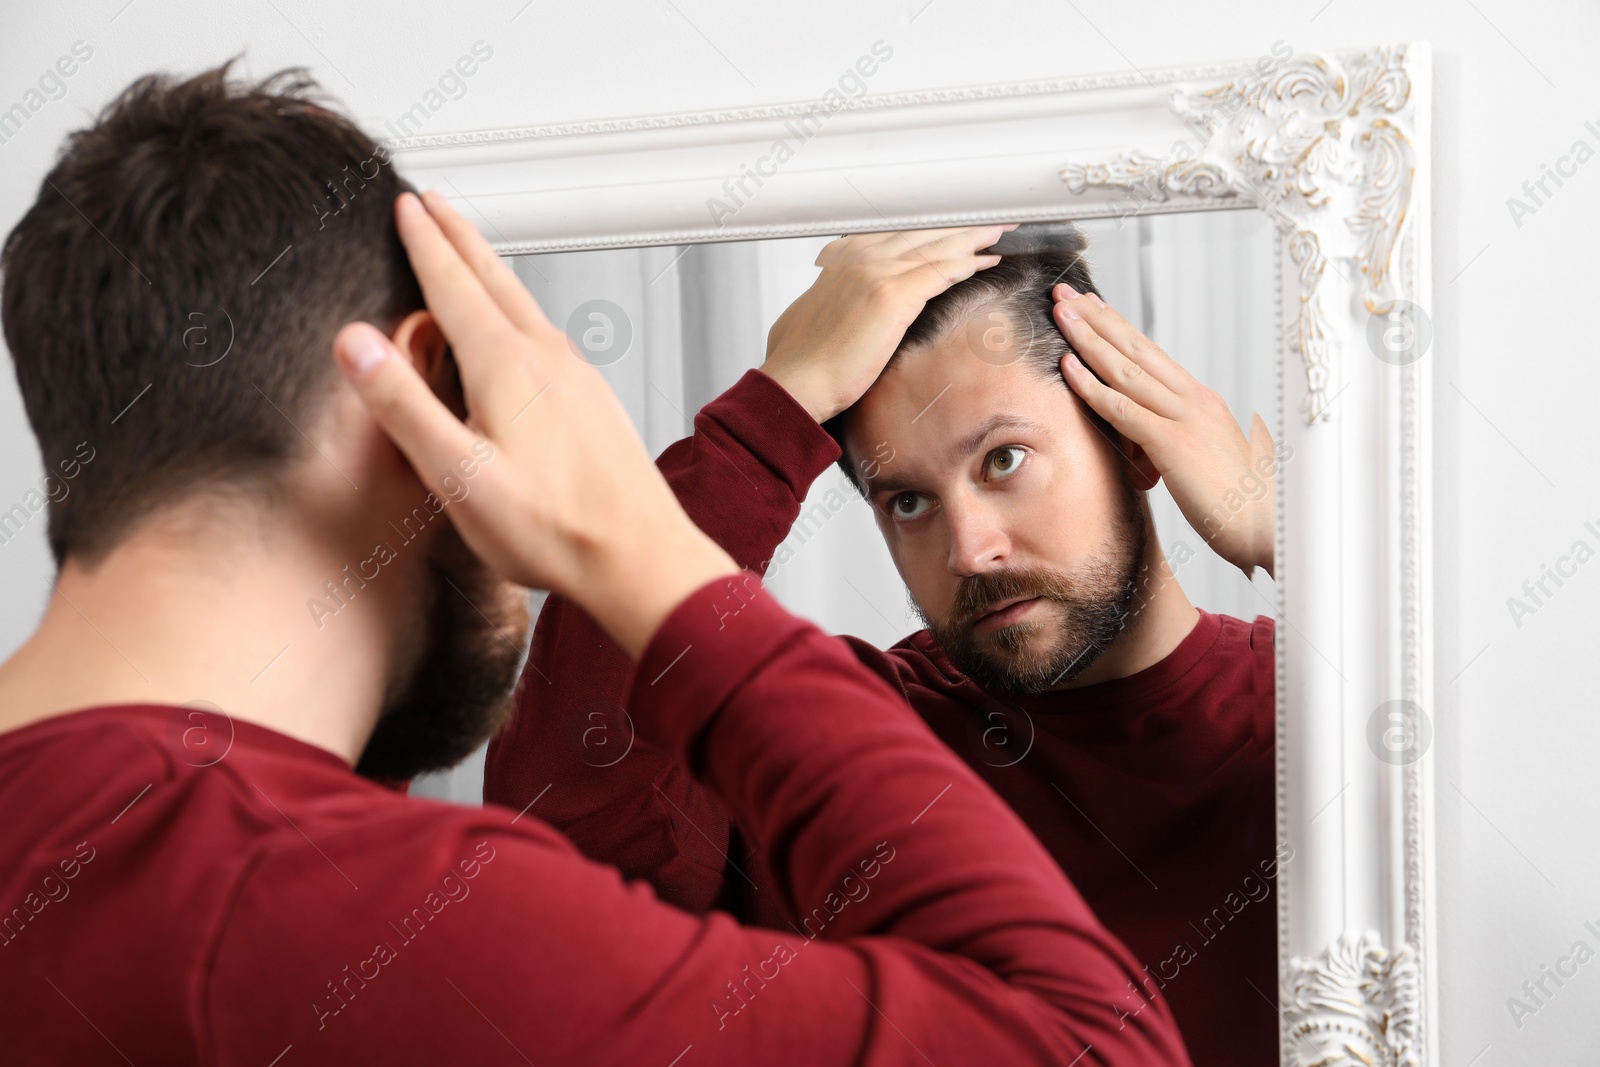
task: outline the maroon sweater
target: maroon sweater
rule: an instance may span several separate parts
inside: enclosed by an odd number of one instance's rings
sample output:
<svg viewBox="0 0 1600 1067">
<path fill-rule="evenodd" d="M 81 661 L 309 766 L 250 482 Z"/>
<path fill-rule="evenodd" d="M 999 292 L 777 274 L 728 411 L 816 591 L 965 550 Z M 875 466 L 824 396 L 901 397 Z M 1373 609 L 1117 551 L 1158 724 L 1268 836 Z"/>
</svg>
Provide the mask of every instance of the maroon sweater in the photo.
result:
<svg viewBox="0 0 1600 1067">
<path fill-rule="evenodd" d="M 1022 816 L 1100 918 L 1143 963 L 1143 987 L 1165 995 L 1197 1066 L 1277 1064 L 1275 872 L 1294 853 L 1274 846 L 1273 620 L 1260 616 L 1252 623 L 1203 612 L 1192 632 L 1163 661 L 1130 677 L 1029 698 L 990 694 L 956 671 L 925 630 L 885 651 L 856 638 L 844 638 L 858 660 L 889 682 L 945 743 Z M 518 809 L 551 786 L 539 810 L 588 854 L 652 882 L 663 897 L 701 914 L 714 906 L 781 930 L 801 922 L 783 895 L 769 891 L 783 843 L 747 830 L 671 756 L 636 738 L 621 705 L 629 665 L 625 655 L 574 605 L 551 597 L 540 616 L 515 722 L 490 746 L 485 794 L 492 801 Z M 754 369 L 697 416 L 693 436 L 666 449 L 658 463 L 691 517 L 744 567 L 762 572 L 797 518 L 807 489 L 840 454 L 831 437 L 771 378 Z M 1129 985 L 1107 1008 L 1133 1018 L 1145 1000 L 1139 989 Z"/>
<path fill-rule="evenodd" d="M 190 724 L 188 709 L 152 705 L 100 707 L 54 716 L 0 735 L 0 1059 L 9 1065 L 190 1064 L 290 1067 L 311 1064 L 846 1064 L 954 1063 L 1180 1065 L 1187 1062 L 1169 1012 L 1158 998 L 1127 1026 L 1107 1006 L 1137 975 L 1137 964 L 1100 924 L 1023 825 L 839 642 L 786 612 L 748 575 L 705 585 L 674 611 L 618 686 L 641 742 L 696 771 L 711 797 L 768 847 L 778 892 L 806 921 L 798 932 L 742 927 L 723 913 L 691 916 L 580 854 L 533 810 L 469 809 L 412 798 L 361 779 L 334 754 L 249 722 Z"/>
</svg>

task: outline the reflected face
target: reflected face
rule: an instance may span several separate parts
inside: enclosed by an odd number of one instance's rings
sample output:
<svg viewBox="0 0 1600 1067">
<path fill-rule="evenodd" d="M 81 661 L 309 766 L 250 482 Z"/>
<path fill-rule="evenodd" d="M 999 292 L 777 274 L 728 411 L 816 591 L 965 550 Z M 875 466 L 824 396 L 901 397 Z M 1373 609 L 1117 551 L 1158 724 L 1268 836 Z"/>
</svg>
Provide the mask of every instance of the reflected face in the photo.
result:
<svg viewBox="0 0 1600 1067">
<path fill-rule="evenodd" d="M 1131 613 L 1148 536 L 1148 519 L 1117 446 L 1090 418 L 1057 371 L 1051 381 L 1029 359 L 1008 360 L 991 349 L 977 356 L 961 328 L 939 342 L 903 351 L 852 410 L 844 437 L 894 562 L 921 618 L 958 668 L 984 686 L 1031 694 L 1064 685 L 1086 669 L 1118 634 Z"/>
<path fill-rule="evenodd" d="M 464 543 L 451 522 L 443 521 L 428 551 L 416 626 L 400 659 L 402 670 L 391 680 L 380 719 L 356 769 L 369 777 L 403 779 L 456 765 L 508 721 L 513 708 L 512 696 L 527 653 L 530 623 L 525 590 L 493 573 Z"/>
</svg>

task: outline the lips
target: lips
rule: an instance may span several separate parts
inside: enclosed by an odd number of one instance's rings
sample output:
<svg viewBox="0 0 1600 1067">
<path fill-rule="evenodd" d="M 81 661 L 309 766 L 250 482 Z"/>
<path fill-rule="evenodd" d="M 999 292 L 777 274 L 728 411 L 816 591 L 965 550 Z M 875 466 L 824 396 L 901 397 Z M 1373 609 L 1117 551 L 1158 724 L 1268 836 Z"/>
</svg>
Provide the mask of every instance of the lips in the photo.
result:
<svg viewBox="0 0 1600 1067">
<path fill-rule="evenodd" d="M 980 619 L 1003 610 L 1011 605 L 1035 598 L 1033 595 L 1023 595 L 1003 600 L 986 609 L 984 613 L 979 616 Z"/>
<path fill-rule="evenodd" d="M 1019 596 L 1000 601 L 974 620 L 973 627 L 986 627 L 1008 624 L 1014 617 L 1026 610 L 1025 606 L 1040 598 L 1036 594 Z"/>
</svg>

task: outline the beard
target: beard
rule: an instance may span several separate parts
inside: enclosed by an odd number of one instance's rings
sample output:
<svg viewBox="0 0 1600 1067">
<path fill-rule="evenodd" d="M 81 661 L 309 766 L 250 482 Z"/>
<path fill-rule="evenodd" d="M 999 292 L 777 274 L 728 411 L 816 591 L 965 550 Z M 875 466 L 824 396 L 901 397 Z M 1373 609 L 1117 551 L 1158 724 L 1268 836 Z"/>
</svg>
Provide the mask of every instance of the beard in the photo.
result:
<svg viewBox="0 0 1600 1067">
<path fill-rule="evenodd" d="M 935 622 L 913 598 L 912 607 L 959 671 L 987 689 L 1034 696 L 1067 683 L 1087 669 L 1115 639 L 1138 609 L 1139 578 L 1148 541 L 1149 521 L 1135 489 L 1123 477 L 1111 550 L 1069 571 L 1043 567 L 1020 567 L 969 575 L 960 581 L 946 623 Z M 1026 619 L 991 632 L 975 631 L 977 621 L 1002 601 L 1036 596 L 1047 602 L 1040 619 Z M 1043 650 L 1033 650 L 1036 638 L 1053 630 L 1055 634 Z"/>
<path fill-rule="evenodd" d="M 514 706 L 512 698 L 527 655 L 530 623 L 525 590 L 493 573 L 465 543 L 447 518 L 427 554 L 428 577 L 422 597 L 423 622 L 399 661 L 405 666 L 387 686 L 381 716 L 356 768 L 365 777 L 406 781 L 422 773 L 446 769 L 462 761 L 509 720 Z"/>
</svg>

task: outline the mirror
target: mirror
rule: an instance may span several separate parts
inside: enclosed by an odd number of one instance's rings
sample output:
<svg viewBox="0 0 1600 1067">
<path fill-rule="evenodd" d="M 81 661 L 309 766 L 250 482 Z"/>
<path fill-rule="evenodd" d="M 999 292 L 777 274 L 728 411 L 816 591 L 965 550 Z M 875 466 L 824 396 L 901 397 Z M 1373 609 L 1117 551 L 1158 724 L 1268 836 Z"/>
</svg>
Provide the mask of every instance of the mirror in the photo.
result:
<svg viewBox="0 0 1600 1067">
<path fill-rule="evenodd" d="M 969 639 L 987 661 L 1023 662 L 1008 639 L 1035 647 L 1059 624 L 1065 688 L 1040 682 L 1019 694 L 992 680 L 906 684 L 910 704 L 1025 818 L 1105 923 L 1133 951 L 1174 1012 L 1196 1063 L 1271 1061 L 1279 1022 L 1270 994 L 1276 969 L 1273 875 L 1284 854 L 1274 845 L 1273 579 L 1259 569 L 1251 579 L 1213 553 L 1162 484 L 1148 495 L 1159 567 L 1139 558 L 1131 536 L 1077 520 L 1100 506 L 1091 469 L 1118 467 L 1127 442 L 1098 448 L 1086 418 L 1072 413 L 1077 430 L 993 437 L 982 448 L 1020 466 L 980 504 L 939 504 L 951 517 L 913 524 L 882 518 L 837 463 L 815 476 L 782 543 L 762 543 L 768 589 L 831 633 L 852 635 L 863 662 L 882 674 L 960 670 L 962 641 L 936 640 L 951 662 L 925 652 L 930 640 L 909 584 L 926 590 L 950 586 L 953 574 L 1046 567 L 1075 575 L 1074 596 L 1090 596 L 1075 540 L 1123 549 L 1133 570 L 1115 627 L 1088 639 L 1099 602 L 1026 608 L 1023 620 Z M 565 252 L 511 257 L 515 271 L 583 357 L 602 370 L 655 454 L 694 432 L 693 415 L 726 393 L 771 436 L 726 443 L 699 437 L 703 471 L 684 503 L 714 538 L 761 536 L 715 524 L 781 527 L 786 516 L 765 505 L 775 474 L 710 455 L 749 447 L 766 452 L 826 439 L 814 421 L 795 420 L 771 394 L 747 399 L 741 379 L 764 360 L 772 323 L 819 277 L 818 256 L 831 237 L 814 237 Z M 1108 303 L 1222 397 L 1247 437 L 1253 412 L 1272 417 L 1277 373 L 1269 315 L 1274 229 L 1261 211 L 1229 211 L 1083 221 L 1083 264 Z M 994 364 L 965 355 L 977 377 L 955 377 L 940 391 L 933 356 L 908 351 L 890 376 L 935 399 L 912 418 L 872 415 L 875 456 L 902 473 L 939 470 L 937 460 L 975 421 L 1032 409 L 985 407 L 999 377 L 1057 414 L 1075 411 L 1060 373 L 1011 378 L 1016 337 Z M 560 747 L 508 741 L 489 764 L 488 796 L 518 806 L 534 798 L 508 795 L 509 782 L 554 780 L 593 799 L 631 796 L 645 753 L 633 751 L 624 712 L 538 704 L 536 714 L 570 719 L 580 744 Z M 781 906 L 755 889 L 762 857 L 729 826 L 700 818 L 695 827 L 728 864 L 724 882 L 708 881 L 720 904 L 752 921 L 785 922 Z M 566 823 L 559 807 L 540 809 L 594 857 L 622 862 L 606 832 Z M 982 329 L 1024 329 L 1012 316 L 965 315 Z M 1271 491 L 1274 470 L 1240 485 L 1259 501 Z M 577 650 L 557 645 L 544 672 L 568 669 Z M 1135 1016 L 1145 1002 L 1131 986 L 1119 1015 Z M 740 501 L 734 521 L 705 497 Z M 697 787 L 682 809 L 716 807 Z M 995 553 L 987 563 L 957 561 L 967 551 Z M 640 815 L 627 828 L 632 839 L 651 832 Z M 851 456 L 871 484 L 876 461 Z M 924 603 L 932 616 L 949 618 L 952 607 Z M 946 327 L 955 338 L 973 331 L 964 324 Z M 1142 514 L 1144 493 L 1128 497 Z M 1013 440 L 1027 452 L 1001 452 Z"/>
<path fill-rule="evenodd" d="M 814 260 L 831 236 L 554 253 L 510 257 L 515 270 L 551 319 L 566 330 L 619 394 L 653 454 L 692 432 L 692 416 L 764 359 L 771 324 L 821 273 Z M 1253 411 L 1272 421 L 1277 383 L 1271 317 L 1262 313 L 1272 294 L 1272 224 L 1267 214 L 1249 210 L 1079 221 L 1091 245 L 1085 258 L 1106 301 L 1224 399 L 1248 436 Z M 775 552 L 766 585 L 789 607 L 834 633 L 850 633 L 886 646 L 921 628 L 867 505 L 842 470 L 832 468 L 814 483 L 794 530 Z M 1191 601 L 1206 610 L 1245 619 L 1274 614 L 1273 579 L 1258 571 L 1253 581 L 1206 549 L 1161 484 L 1149 495 L 1161 546 Z"/>
<path fill-rule="evenodd" d="M 1277 824 L 1257 850 L 1274 859 L 1276 921 L 1260 924 L 1277 960 L 1251 991 L 1282 1063 L 1438 1063 L 1435 1014 L 1431 562 L 1430 307 L 1431 52 L 1424 43 L 1300 55 L 1281 43 L 1246 61 L 871 96 L 409 137 L 392 144 L 412 181 L 444 189 L 516 268 L 558 322 L 602 348 L 637 330 L 604 369 L 654 451 L 684 436 L 694 413 L 761 360 L 766 326 L 815 274 L 812 259 L 827 235 L 1073 218 L 1091 235 L 1096 283 L 1119 311 L 1219 393 L 1241 423 L 1258 410 L 1288 458 L 1277 470 L 1276 581 L 1245 579 L 1202 549 L 1159 488 L 1150 495 L 1157 539 L 1172 561 L 1190 549 L 1177 581 L 1207 611 L 1275 618 L 1276 767 L 1271 786 Z M 920 625 L 870 512 L 830 467 L 817 476 L 771 582 L 789 606 L 879 652 Z M 1152 981 L 1178 996 L 1231 942 L 1227 925 L 1259 920 L 1259 868 L 1244 866 L 1187 920 L 1186 946 L 1135 945 Z M 976 728 L 935 726 L 987 774 L 1003 772 L 993 748 L 1028 737 L 1029 722 L 998 708 Z M 1136 811 L 1082 813 L 1135 898 L 1143 881 L 1116 852 L 1141 824 Z M 774 148 L 799 122 L 809 137 L 771 170 Z M 1065 795 L 1061 782 L 1038 781 L 1042 804 Z M 1126 797 L 1160 789 L 1159 775 L 1129 784 Z"/>
</svg>

